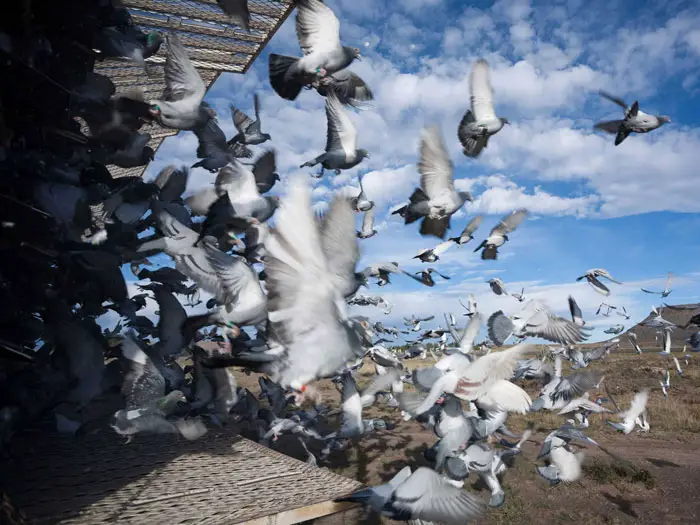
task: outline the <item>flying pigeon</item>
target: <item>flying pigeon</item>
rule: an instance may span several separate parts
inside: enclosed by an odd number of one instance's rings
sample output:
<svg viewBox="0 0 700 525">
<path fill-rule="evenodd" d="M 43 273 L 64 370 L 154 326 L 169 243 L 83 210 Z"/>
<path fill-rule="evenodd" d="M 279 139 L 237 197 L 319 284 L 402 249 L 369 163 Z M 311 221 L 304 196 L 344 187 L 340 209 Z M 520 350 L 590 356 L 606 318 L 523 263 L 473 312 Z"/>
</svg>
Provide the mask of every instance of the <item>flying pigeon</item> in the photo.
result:
<svg viewBox="0 0 700 525">
<path fill-rule="evenodd" d="M 576 278 L 576 281 L 580 281 L 585 278 L 597 292 L 608 297 L 610 290 L 597 278 L 601 277 L 605 278 L 616 284 L 622 284 L 614 279 L 605 269 L 591 269 L 581 276 Z"/>
<path fill-rule="evenodd" d="M 449 480 L 428 467 L 420 467 L 411 474 L 411 468 L 406 466 L 386 484 L 364 489 L 346 497 L 335 499 L 336 503 L 347 501 L 361 503 L 376 513 L 382 514 L 392 519 L 401 521 L 416 520 L 443 523 L 447 525 L 461 525 L 484 514 L 487 506 L 471 494 L 452 485 Z"/>
<path fill-rule="evenodd" d="M 515 293 L 509 294 L 519 302 L 521 302 L 521 303 L 525 301 L 524 288 L 521 288 L 521 293 L 519 294 Z"/>
<path fill-rule="evenodd" d="M 439 244 L 433 248 L 424 249 L 412 258 L 419 259 L 423 262 L 430 263 L 438 261 L 441 257 L 438 257 L 456 243 L 450 239 Z"/>
<path fill-rule="evenodd" d="M 623 330 L 624 332 L 624 325 L 618 324 L 616 324 L 605 330 L 604 329 L 604 333 L 608 334 L 615 335 L 622 333 Z"/>
<path fill-rule="evenodd" d="M 336 175 L 340 174 L 341 170 L 349 169 L 359 164 L 365 158 L 369 158 L 369 153 L 363 149 L 357 149 L 357 130 L 335 95 L 330 95 L 326 97 L 327 139 L 325 152 L 314 159 L 301 165 L 300 168 L 314 166 L 320 163 L 322 168 L 315 178 L 322 177 L 325 169 L 334 170 Z"/>
<path fill-rule="evenodd" d="M 661 115 L 655 116 L 646 114 L 640 110 L 638 101 L 635 101 L 630 107 L 621 99 L 600 91 L 600 95 L 623 108 L 625 112 L 624 120 L 615 120 L 602 122 L 595 124 L 594 128 L 612 134 L 616 135 L 615 142 L 615 146 L 621 144 L 632 132 L 639 133 L 647 133 L 664 125 L 671 122 L 670 117 Z"/>
<path fill-rule="evenodd" d="M 427 286 L 432 287 L 436 284 L 432 276 L 433 272 L 438 275 L 442 278 L 448 280 L 450 279 L 450 277 L 442 274 L 433 268 L 427 268 L 427 269 L 416 272 L 415 275 L 408 273 L 406 274 L 415 280 Z"/>
<path fill-rule="evenodd" d="M 664 298 L 670 295 L 671 291 L 672 291 L 670 287 L 672 279 L 672 274 L 670 271 L 668 274 L 666 285 L 664 291 L 660 292 L 655 292 L 642 288 L 641 289 L 643 292 L 651 294 L 657 294 L 661 295 L 661 298 Z"/>
<path fill-rule="evenodd" d="M 490 78 L 490 70 L 488 62 L 483 59 L 479 59 L 474 64 L 469 78 L 471 98 L 471 109 L 465 113 L 458 127 L 458 138 L 463 147 L 464 155 L 475 159 L 487 145 L 489 138 L 499 132 L 505 124 L 509 124 L 508 119 L 497 117 L 493 105 L 493 90 Z"/>
<path fill-rule="evenodd" d="M 271 53 L 269 57 L 269 70 L 270 84 L 279 96 L 288 100 L 295 100 L 304 86 L 344 70 L 356 59 L 362 58 L 359 49 L 343 46 L 340 40 L 340 22 L 332 10 L 320 0 L 297 0 L 296 33 L 304 57 L 298 58 Z"/>
<path fill-rule="evenodd" d="M 501 279 L 497 278 L 493 278 L 487 281 L 491 289 L 495 295 L 509 295 L 506 291 L 505 286 Z"/>
<path fill-rule="evenodd" d="M 351 204 L 353 208 L 356 212 L 361 212 L 366 211 L 374 207 L 374 201 L 369 200 L 365 194 L 362 182 L 364 174 L 361 174 L 358 179 L 359 180 L 360 192 L 357 197 L 351 198 Z"/>
<path fill-rule="evenodd" d="M 248 4 L 248 0 L 217 0 L 217 3 L 221 8 L 231 19 L 234 24 L 245 29 L 248 32 L 250 32 L 250 14 Z"/>
<path fill-rule="evenodd" d="M 498 248 L 504 245 L 509 239 L 508 234 L 514 231 L 527 217 L 529 213 L 526 209 L 518 209 L 505 216 L 491 231 L 488 238 L 481 243 L 474 251 L 475 252 L 483 248 L 481 256 L 482 260 L 497 260 Z"/>
<path fill-rule="evenodd" d="M 377 234 L 377 230 L 374 229 L 374 219 L 375 211 L 374 207 L 373 207 L 365 211 L 363 218 L 361 231 L 357 232 L 357 237 L 361 239 L 366 239 L 371 237 Z"/>
<path fill-rule="evenodd" d="M 423 217 L 420 231 L 421 235 L 431 235 L 444 239 L 447 230 L 450 226 L 450 217 L 462 207 L 466 201 L 473 201 L 471 195 L 467 192 L 456 191 L 454 184 L 454 166 L 447 151 L 442 137 L 439 128 L 434 127 L 424 128 L 421 135 L 420 158 L 418 169 L 421 175 L 421 188 L 417 188 L 410 197 L 410 203 L 395 211 L 391 214 L 398 214 L 405 219 L 405 224 L 410 224 Z"/>
<path fill-rule="evenodd" d="M 621 316 L 622 316 L 627 320 L 629 320 L 631 317 L 632 316 L 628 314 L 625 307 L 624 306 L 620 309 L 623 311 L 617 310 L 616 313 Z"/>
<path fill-rule="evenodd" d="M 569 442 L 573 440 L 578 440 L 598 446 L 597 442 L 586 436 L 580 431 L 567 424 L 549 434 L 543 443 L 537 459 L 548 457 L 550 462 L 548 467 L 537 467 L 537 473 L 553 485 L 563 482 L 568 483 L 578 480 L 582 473 L 581 465 L 583 460 L 583 453 L 572 453 L 568 446 Z"/>
<path fill-rule="evenodd" d="M 202 124 L 212 117 L 212 111 L 208 106 L 201 104 L 206 91 L 206 87 L 199 74 L 192 64 L 179 38 L 176 33 L 169 33 L 166 39 L 167 45 L 167 55 L 164 69 L 166 86 L 161 99 L 150 101 L 150 112 L 162 126 L 175 129 L 190 130 Z"/>
<path fill-rule="evenodd" d="M 473 233 L 477 230 L 481 223 L 483 219 L 483 215 L 478 215 L 473 218 L 469 222 L 459 236 L 449 239 L 456 243 L 460 246 L 467 243 L 474 238 Z"/>
<path fill-rule="evenodd" d="M 509 318 L 500 310 L 491 315 L 487 322 L 490 339 L 498 346 L 502 346 L 511 335 L 518 337 L 539 337 L 554 342 L 565 344 L 579 343 L 588 337 L 580 326 L 566 319 L 553 315 L 545 305 L 535 300 L 529 300 L 521 312 Z"/>
<path fill-rule="evenodd" d="M 254 107 L 255 121 L 243 112 L 231 105 L 231 112 L 233 121 L 238 133 L 229 141 L 228 145 L 230 146 L 235 143 L 239 143 L 247 145 L 259 145 L 271 139 L 269 134 L 261 132 L 260 107 L 258 94 L 254 94 Z"/>
<path fill-rule="evenodd" d="M 615 429 L 625 434 L 630 434 L 636 425 L 642 423 L 640 418 L 644 412 L 645 412 L 649 394 L 649 388 L 637 392 L 631 402 L 629 409 L 616 415 L 623 421 L 619 422 L 607 422 Z"/>
</svg>

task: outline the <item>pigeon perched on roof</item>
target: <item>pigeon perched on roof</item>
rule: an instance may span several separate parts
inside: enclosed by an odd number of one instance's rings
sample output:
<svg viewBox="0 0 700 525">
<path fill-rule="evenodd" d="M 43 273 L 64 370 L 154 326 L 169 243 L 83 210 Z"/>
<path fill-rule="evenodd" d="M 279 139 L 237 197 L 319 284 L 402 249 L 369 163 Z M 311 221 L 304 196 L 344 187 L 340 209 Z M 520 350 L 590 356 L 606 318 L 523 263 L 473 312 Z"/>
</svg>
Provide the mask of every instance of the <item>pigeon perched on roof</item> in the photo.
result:
<svg viewBox="0 0 700 525">
<path fill-rule="evenodd" d="M 304 86 L 320 80 L 343 70 L 355 60 L 361 58 L 359 49 L 345 46 L 340 42 L 340 23 L 334 12 L 320 0 L 297 0 L 296 31 L 298 40 L 303 53 L 301 58 L 285 56 L 271 53 L 269 57 L 269 70 L 270 84 L 279 96 L 288 100 L 295 100 Z"/>
<path fill-rule="evenodd" d="M 482 58 L 474 63 L 469 77 L 471 100 L 471 109 L 465 113 L 458 127 L 458 137 L 463 147 L 464 154 L 469 157 L 476 158 L 487 145 L 489 138 L 499 132 L 505 124 L 509 124 L 508 119 L 497 117 L 493 105 L 493 90 L 490 78 L 490 70 L 488 62 Z"/>
<path fill-rule="evenodd" d="M 363 149 L 357 149 L 357 130 L 335 95 L 331 94 L 326 98 L 327 138 L 325 152 L 314 159 L 303 163 L 300 168 L 314 166 L 321 163 L 320 173 L 316 174 L 316 178 L 322 177 L 325 169 L 334 170 L 336 175 L 340 174 L 341 170 L 349 169 L 359 164 L 365 158 L 369 158 L 369 153 Z"/>
<path fill-rule="evenodd" d="M 580 281 L 586 279 L 591 286 L 599 293 L 606 296 L 610 295 L 610 289 L 599 280 L 599 277 L 603 277 L 616 284 L 622 284 L 614 279 L 613 279 L 609 272 L 603 269 L 590 269 L 583 275 L 576 278 L 576 281 Z"/>
<path fill-rule="evenodd" d="M 565 344 L 577 343 L 585 340 L 588 336 L 581 327 L 566 319 L 553 315 L 545 305 L 535 300 L 530 300 L 520 312 L 510 317 L 505 316 L 500 310 L 491 315 L 487 322 L 490 339 L 498 346 L 502 346 L 510 336 L 523 337 L 540 337 L 550 341 Z"/>
<path fill-rule="evenodd" d="M 410 198 L 410 203 L 391 213 L 398 214 L 405 220 L 405 224 L 410 224 L 419 219 L 423 219 L 420 230 L 421 235 L 431 235 L 444 239 L 446 232 L 450 226 L 450 217 L 460 209 L 466 201 L 473 201 L 469 192 L 457 191 L 454 185 L 454 165 L 445 146 L 443 138 L 438 127 L 434 126 L 423 129 L 421 134 L 420 155 L 418 170 L 421 175 L 421 187 L 414 190 Z"/>
<path fill-rule="evenodd" d="M 176 129 L 189 130 L 204 123 L 212 116 L 211 109 L 205 105 L 201 104 L 206 91 L 206 87 L 199 74 L 192 64 L 185 49 L 176 33 L 171 33 L 166 36 L 167 48 L 167 53 L 164 71 L 166 85 L 161 99 L 150 101 L 151 113 L 162 126 Z"/>
<path fill-rule="evenodd" d="M 481 224 L 483 217 L 482 215 L 477 215 L 471 219 L 459 236 L 448 239 L 453 241 L 460 246 L 467 244 L 470 240 L 474 239 L 473 234 L 478 228 Z"/>
<path fill-rule="evenodd" d="M 255 120 L 252 119 L 242 111 L 231 105 L 231 112 L 233 121 L 238 133 L 228 142 L 229 146 L 235 143 L 239 143 L 247 145 L 259 145 L 271 139 L 270 135 L 261 131 L 260 108 L 259 97 L 256 92 L 254 95 L 254 110 Z"/>
<path fill-rule="evenodd" d="M 454 486 L 445 478 L 430 468 L 420 466 L 414 473 L 408 465 L 396 475 L 386 484 L 360 490 L 348 496 L 336 499 L 336 503 L 346 501 L 361 503 L 373 511 L 393 519 L 402 521 L 417 520 L 424 522 L 437 522 L 449 525 L 461 525 L 484 514 L 487 506 L 473 495 Z"/>
<path fill-rule="evenodd" d="M 639 110 L 639 104 L 637 100 L 630 107 L 621 99 L 600 91 L 600 95 L 618 105 L 624 109 L 624 119 L 620 120 L 606 121 L 595 124 L 594 129 L 601 130 L 616 135 L 615 142 L 615 147 L 620 144 L 632 133 L 647 133 L 654 130 L 671 121 L 670 117 L 663 115 L 656 116 L 647 114 Z"/>
<path fill-rule="evenodd" d="M 488 238 L 483 241 L 474 251 L 475 252 L 483 248 L 481 256 L 482 260 L 497 260 L 498 248 L 504 245 L 509 239 L 508 234 L 513 232 L 527 217 L 530 213 L 525 209 L 518 209 L 505 216 L 499 222 L 491 231 Z"/>
</svg>

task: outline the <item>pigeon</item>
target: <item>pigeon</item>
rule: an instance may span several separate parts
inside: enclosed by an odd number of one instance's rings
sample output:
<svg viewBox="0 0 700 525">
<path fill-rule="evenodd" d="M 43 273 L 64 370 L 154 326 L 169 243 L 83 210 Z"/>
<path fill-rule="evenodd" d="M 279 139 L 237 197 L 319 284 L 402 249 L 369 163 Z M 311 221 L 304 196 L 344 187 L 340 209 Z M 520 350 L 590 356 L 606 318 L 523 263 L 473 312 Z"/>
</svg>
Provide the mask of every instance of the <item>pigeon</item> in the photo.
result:
<svg viewBox="0 0 700 525">
<path fill-rule="evenodd" d="M 519 302 L 521 302 L 521 303 L 525 301 L 524 288 L 522 288 L 520 294 L 515 293 L 511 294 L 509 294 Z"/>
<path fill-rule="evenodd" d="M 608 421 L 611 426 L 617 430 L 625 434 L 629 434 L 634 429 L 643 413 L 645 412 L 649 394 L 649 388 L 637 392 L 631 402 L 629 409 L 618 413 L 617 416 L 622 420 L 620 423 Z"/>
<path fill-rule="evenodd" d="M 497 346 L 502 346 L 511 335 L 518 337 L 539 337 L 556 343 L 569 344 L 581 342 L 588 337 L 581 327 L 566 319 L 553 315 L 545 305 L 535 300 L 530 300 L 519 313 L 509 318 L 500 310 L 491 315 L 487 322 L 489 337 Z"/>
<path fill-rule="evenodd" d="M 456 243 L 460 246 L 469 242 L 469 241 L 474 239 L 473 234 L 478 228 L 480 226 L 483 219 L 483 215 L 478 215 L 473 218 L 469 222 L 459 236 L 449 239 Z"/>
<path fill-rule="evenodd" d="M 642 350 L 639 345 L 638 342 L 636 333 L 632 332 L 628 332 L 627 335 L 630 342 L 635 350 L 636 354 L 642 354 Z"/>
<path fill-rule="evenodd" d="M 421 235 L 431 235 L 443 239 L 450 226 L 450 217 L 460 209 L 466 201 L 473 201 L 472 197 L 468 192 L 456 191 L 454 184 L 454 166 L 446 149 L 443 138 L 438 127 L 433 126 L 422 129 L 418 170 L 421 175 L 421 188 L 416 188 L 410 198 L 410 203 L 391 214 L 398 214 L 405 219 L 405 224 L 410 224 L 421 218 L 423 219 L 420 230 Z"/>
<path fill-rule="evenodd" d="M 377 263 L 367 267 L 356 277 L 365 283 L 368 277 L 375 277 L 379 280 L 377 284 L 379 286 L 384 286 L 390 283 L 390 274 L 394 273 L 395 274 L 403 273 L 412 277 L 410 273 L 403 271 L 396 262 L 390 262 L 386 263 Z"/>
<path fill-rule="evenodd" d="M 437 245 L 436 247 L 423 250 L 413 257 L 415 259 L 419 259 L 423 262 L 430 263 L 438 261 L 441 257 L 438 257 L 456 243 L 451 240 L 447 240 Z"/>
<path fill-rule="evenodd" d="M 311 194 L 307 184 L 303 179 L 290 180 L 289 191 L 277 218 L 276 228 L 267 241 L 266 267 L 268 296 L 268 317 L 272 335 L 286 350 L 276 365 L 272 378 L 282 386 L 303 393 L 308 383 L 322 377 L 331 377 L 350 359 L 364 355 L 361 339 L 362 330 L 369 328 L 369 323 L 348 318 L 344 299 L 348 294 L 348 289 L 356 289 L 355 267 L 359 256 L 352 208 L 346 199 L 336 195 L 320 225 L 311 206 Z"/>
<path fill-rule="evenodd" d="M 131 370 L 125 377 L 122 389 L 127 408 L 117 411 L 114 415 L 111 426 L 118 434 L 127 436 L 127 443 L 131 442 L 135 434 L 140 432 L 169 433 L 179 432 L 188 439 L 195 439 L 201 436 L 206 430 L 201 423 L 184 424 L 176 425 L 165 419 L 174 413 L 178 406 L 186 403 L 187 399 L 181 391 L 175 390 L 165 395 L 166 384 L 165 380 L 148 355 L 140 348 L 133 335 L 128 334 L 122 344 L 123 356 L 130 362 Z"/>
<path fill-rule="evenodd" d="M 260 194 L 266 193 L 272 189 L 276 182 L 280 180 L 280 176 L 276 171 L 276 165 L 275 150 L 266 150 L 254 163 L 253 168 L 253 172 L 258 190 Z"/>
<path fill-rule="evenodd" d="M 493 278 L 487 281 L 491 289 L 495 295 L 508 295 L 507 290 L 506 292 L 505 286 L 501 279 L 497 278 Z"/>
<path fill-rule="evenodd" d="M 365 158 L 369 158 L 369 154 L 365 149 L 356 149 L 357 137 L 357 130 L 335 95 L 330 95 L 326 97 L 327 137 L 325 152 L 314 159 L 304 163 L 299 168 L 310 167 L 321 164 L 320 172 L 316 174 L 316 178 L 322 177 L 325 169 L 334 170 L 336 175 L 340 174 L 341 170 L 349 169 L 359 164 Z"/>
<path fill-rule="evenodd" d="M 604 333 L 608 334 L 615 335 L 622 333 L 624 330 L 624 325 L 618 324 L 616 324 L 605 330 L 604 329 Z"/>
<path fill-rule="evenodd" d="M 508 234 L 513 232 L 527 217 L 530 213 L 525 209 L 518 209 L 505 216 L 491 231 L 488 238 L 481 243 L 474 251 L 475 252 L 483 248 L 481 256 L 482 260 L 497 260 L 498 248 L 504 245 L 509 239 Z"/>
<path fill-rule="evenodd" d="M 490 78 L 490 70 L 488 62 L 482 58 L 474 63 L 469 78 L 471 98 L 471 109 L 465 113 L 458 127 L 458 138 L 463 147 L 464 155 L 473 158 L 478 157 L 482 150 L 487 147 L 489 138 L 499 132 L 505 124 L 509 124 L 508 119 L 497 117 L 493 105 L 493 90 Z"/>
<path fill-rule="evenodd" d="M 259 145 L 271 139 L 269 134 L 261 132 L 261 124 L 259 112 L 260 110 L 259 98 L 256 92 L 254 95 L 254 108 L 255 120 L 253 120 L 243 112 L 231 105 L 231 112 L 233 121 L 238 133 L 228 142 L 229 147 L 235 143 L 239 143 L 247 145 Z"/>
<path fill-rule="evenodd" d="M 295 100 L 304 86 L 320 81 L 345 69 L 355 60 L 361 58 L 359 49 L 342 45 L 340 38 L 340 22 L 332 10 L 320 0 L 297 0 L 296 30 L 297 37 L 304 56 L 299 58 L 271 53 L 269 57 L 269 74 L 271 86 L 280 97 L 289 100 Z"/>
<path fill-rule="evenodd" d="M 648 320 L 644 321 L 640 324 L 651 328 L 662 329 L 666 329 L 666 330 L 675 328 L 677 326 L 675 324 L 664 319 L 659 311 L 652 305 L 652 311 L 654 315 Z"/>
<path fill-rule="evenodd" d="M 245 29 L 248 32 L 250 32 L 250 14 L 248 4 L 248 0 L 217 0 L 217 3 L 222 10 L 229 16 L 234 24 Z"/>
<path fill-rule="evenodd" d="M 592 287 L 599 293 L 606 296 L 610 295 L 610 290 L 597 278 L 601 277 L 605 278 L 616 284 L 622 284 L 614 279 L 605 269 L 591 269 L 581 276 L 576 278 L 576 281 L 580 281 L 585 278 Z"/>
<path fill-rule="evenodd" d="M 564 408 L 570 402 L 577 397 L 583 396 L 586 392 L 600 382 L 601 377 L 599 373 L 595 372 L 578 372 L 562 378 L 562 363 L 561 359 L 558 355 L 555 359 L 554 375 L 542 390 L 539 396 L 532 404 L 530 411 L 538 411 L 543 409 L 552 410 Z"/>
<path fill-rule="evenodd" d="M 573 454 L 568 447 L 568 443 L 573 440 L 578 440 L 598 446 L 597 442 L 586 436 L 580 431 L 567 424 L 549 434 L 543 443 L 537 459 L 548 457 L 550 462 L 548 467 L 537 467 L 538 474 L 549 481 L 552 486 L 561 482 L 570 483 L 578 480 L 582 473 L 581 465 L 584 457 L 582 453 Z"/>
<path fill-rule="evenodd" d="M 374 229 L 374 219 L 375 211 L 373 207 L 365 211 L 363 218 L 361 231 L 357 231 L 357 237 L 361 239 L 366 239 L 372 237 L 377 234 L 377 230 Z"/>
<path fill-rule="evenodd" d="M 415 275 L 407 274 L 408 275 L 415 280 L 427 286 L 432 287 L 436 284 L 432 276 L 433 273 L 448 281 L 451 278 L 439 272 L 433 268 L 427 268 L 427 269 L 416 272 Z"/>
<path fill-rule="evenodd" d="M 632 132 L 637 133 L 647 133 L 654 130 L 671 121 L 670 117 L 663 115 L 656 116 L 647 114 L 639 110 L 639 104 L 637 100 L 630 107 L 621 99 L 600 91 L 600 95 L 623 108 L 625 112 L 624 119 L 620 120 L 606 121 L 595 124 L 594 129 L 601 130 L 616 135 L 615 142 L 615 146 L 621 144 Z"/>
<path fill-rule="evenodd" d="M 313 80 L 310 87 L 315 89 L 321 95 L 325 97 L 330 93 L 334 93 L 343 105 L 357 108 L 361 108 L 374 99 L 374 95 L 369 87 L 362 78 L 348 69 L 344 69 L 335 73 L 322 78 Z"/>
<path fill-rule="evenodd" d="M 671 292 L 672 291 L 670 287 L 673 275 L 669 271 L 665 288 L 662 292 L 655 292 L 642 288 L 641 289 L 643 292 L 651 294 L 658 294 L 663 298 L 667 297 Z"/>
<path fill-rule="evenodd" d="M 623 306 L 621 309 L 621 311 L 619 310 L 616 311 L 617 314 L 624 317 L 628 321 L 631 317 L 632 316 L 628 314 L 625 307 Z"/>
<path fill-rule="evenodd" d="M 165 65 L 165 80 L 166 86 L 161 99 L 150 101 L 150 114 L 164 127 L 183 130 L 190 130 L 202 124 L 212 117 L 212 111 L 206 106 L 201 104 L 206 91 L 206 87 L 199 74 L 192 64 L 179 38 L 176 33 L 171 33 L 166 37 L 167 47 L 167 55 Z"/>
<path fill-rule="evenodd" d="M 374 206 L 374 201 L 369 200 L 366 195 L 362 184 L 362 180 L 364 175 L 360 175 L 358 181 L 359 179 L 360 192 L 358 196 L 351 199 L 351 204 L 353 208 L 356 212 L 361 212 L 371 210 Z"/>
<path fill-rule="evenodd" d="M 192 168 L 201 167 L 212 173 L 216 172 L 230 163 L 236 162 L 236 157 L 229 149 L 227 144 L 225 135 L 217 123 L 216 118 L 210 117 L 202 124 L 196 126 L 193 131 L 198 140 L 197 157 L 203 159 L 192 165 Z"/>
<path fill-rule="evenodd" d="M 409 466 L 405 467 L 386 484 L 360 490 L 348 496 L 336 499 L 336 502 L 354 502 L 363 504 L 372 511 L 400 521 L 419 520 L 423 522 L 436 522 L 448 525 L 461 525 L 484 514 L 487 506 L 471 494 L 452 485 L 449 480 L 428 467 L 419 467 L 414 473 Z"/>
</svg>

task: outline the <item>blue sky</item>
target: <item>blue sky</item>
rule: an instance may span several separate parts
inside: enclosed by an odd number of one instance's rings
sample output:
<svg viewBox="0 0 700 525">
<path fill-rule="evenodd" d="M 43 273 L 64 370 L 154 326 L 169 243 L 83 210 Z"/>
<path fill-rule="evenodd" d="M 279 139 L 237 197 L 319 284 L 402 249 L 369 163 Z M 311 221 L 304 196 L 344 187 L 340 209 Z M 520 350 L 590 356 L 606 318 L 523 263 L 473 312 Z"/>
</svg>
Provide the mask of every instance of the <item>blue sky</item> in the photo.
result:
<svg viewBox="0 0 700 525">
<path fill-rule="evenodd" d="M 369 306 L 357 310 L 387 324 L 398 323 L 402 315 L 448 312 L 460 310 L 457 300 L 473 292 L 486 316 L 499 308 L 511 314 L 519 305 L 513 298 L 493 296 L 484 281 L 495 275 L 503 279 L 508 290 L 545 300 L 558 314 L 567 312 L 566 296 L 573 294 L 596 329 L 591 340 L 607 339 L 602 330 L 615 322 L 630 323 L 644 318 L 658 298 L 638 291 L 641 286 L 662 290 L 669 270 L 676 274 L 670 303 L 696 302 L 700 296 L 700 186 L 697 173 L 700 157 L 700 4 L 693 1 L 644 2 L 579 0 L 540 2 L 521 0 L 464 2 L 455 0 L 327 0 L 341 21 L 341 38 L 345 44 L 361 48 L 364 59 L 350 66 L 372 87 L 376 99 L 369 109 L 350 112 L 359 134 L 358 144 L 372 153 L 358 168 L 313 182 L 316 207 L 322 210 L 334 192 L 356 193 L 358 173 L 365 173 L 365 190 L 377 204 L 378 236 L 361 242 L 362 264 L 394 260 L 413 270 L 432 265 L 453 278 L 429 289 L 398 276 L 389 287 L 361 291 L 367 295 L 383 295 L 396 306 L 388 316 Z M 427 266 L 410 258 L 438 241 L 419 235 L 417 225 L 405 226 L 389 211 L 406 200 L 420 179 L 415 166 L 421 127 L 439 124 L 456 166 L 457 187 L 471 191 L 475 199 L 453 218 L 453 236 L 478 212 L 487 215 L 473 242 L 478 244 L 502 215 L 518 207 L 527 207 L 533 215 L 511 236 L 498 261 L 482 261 L 472 252 L 476 244 L 450 250 L 440 262 Z M 292 14 L 246 75 L 223 74 L 207 95 L 228 137 L 234 133 L 228 110 L 229 103 L 251 112 L 253 92 L 261 96 L 263 129 L 272 135 L 272 141 L 257 148 L 256 155 L 273 146 L 282 180 L 271 193 L 285 194 L 284 178 L 299 172 L 298 165 L 324 151 L 326 128 L 323 97 L 304 91 L 294 103 L 281 99 L 270 89 L 267 74 L 269 52 L 299 55 Z M 497 114 L 511 120 L 476 161 L 463 156 L 456 136 L 457 124 L 469 106 L 468 76 L 473 61 L 482 56 L 491 64 Z M 620 118 L 620 108 L 596 95 L 599 89 L 607 90 L 653 114 L 670 115 L 672 123 L 648 135 L 633 135 L 616 149 L 612 137 L 591 132 L 595 121 Z M 625 284 L 613 287 L 609 303 L 626 307 L 633 319 L 592 317 L 602 297 L 574 279 L 590 268 L 605 268 Z M 148 172 L 151 177 L 168 164 L 194 164 L 197 139 L 189 132 L 165 140 Z M 191 173 L 189 192 L 213 183 L 214 176 L 198 168 Z"/>
</svg>

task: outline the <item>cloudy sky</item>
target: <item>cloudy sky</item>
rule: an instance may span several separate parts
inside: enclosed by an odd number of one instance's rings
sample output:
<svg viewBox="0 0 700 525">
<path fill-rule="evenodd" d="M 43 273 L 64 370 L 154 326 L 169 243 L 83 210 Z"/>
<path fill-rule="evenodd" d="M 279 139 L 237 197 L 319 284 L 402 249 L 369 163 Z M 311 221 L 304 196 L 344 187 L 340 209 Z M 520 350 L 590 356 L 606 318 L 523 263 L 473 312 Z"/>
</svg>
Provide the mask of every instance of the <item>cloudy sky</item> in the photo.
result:
<svg viewBox="0 0 700 525">
<path fill-rule="evenodd" d="M 558 0 L 543 2 L 524 0 L 472 1 L 448 0 L 327 0 L 341 21 L 342 42 L 362 49 L 363 59 L 350 67 L 371 86 L 376 98 L 371 108 L 350 113 L 359 133 L 359 146 L 372 153 L 358 168 L 312 181 L 317 209 L 322 209 L 335 191 L 356 191 L 358 174 L 365 173 L 365 192 L 377 203 L 378 236 L 361 242 L 361 268 L 373 262 L 394 261 L 415 272 L 425 264 L 411 258 L 421 249 L 435 246 L 436 239 L 420 236 L 417 224 L 406 226 L 389 211 L 406 200 L 419 181 L 416 164 L 421 127 L 439 124 L 453 158 L 458 188 L 471 190 L 475 200 L 453 217 L 451 234 L 456 235 L 477 212 L 486 216 L 474 243 L 480 242 L 504 213 L 523 206 L 533 214 L 511 237 L 496 261 L 481 261 L 472 244 L 450 250 L 434 267 L 452 277 L 431 289 L 398 275 L 389 287 L 361 291 L 365 294 L 381 294 L 395 306 L 389 316 L 370 306 L 357 310 L 389 325 L 410 314 L 437 314 L 460 310 L 458 302 L 472 292 L 486 316 L 499 308 L 510 314 L 519 306 L 514 298 L 493 296 L 485 280 L 500 276 L 508 290 L 545 300 L 555 312 L 567 312 L 566 296 L 574 295 L 595 330 L 591 340 L 607 339 L 601 331 L 616 322 L 631 324 L 645 317 L 658 297 L 641 293 L 640 287 L 663 290 L 669 270 L 675 275 L 670 303 L 697 302 L 700 296 L 700 185 L 698 177 L 700 158 L 700 4 L 693 1 Z M 299 56 L 292 14 L 246 75 L 223 74 L 206 96 L 228 137 L 235 133 L 228 109 L 231 103 L 251 113 L 253 92 L 261 95 L 263 130 L 272 134 L 272 141 L 256 149 L 256 155 L 273 146 L 282 180 L 271 193 L 285 194 L 284 177 L 311 171 L 297 166 L 323 152 L 326 133 L 324 98 L 305 90 L 294 103 L 281 99 L 270 89 L 267 74 L 269 52 Z M 456 126 L 469 106 L 468 74 L 475 59 L 483 57 L 491 64 L 497 114 L 511 120 L 476 161 L 462 155 Z M 592 132 L 595 121 L 620 118 L 620 108 L 596 94 L 602 88 L 632 103 L 636 99 L 646 113 L 670 115 L 672 123 L 646 136 L 633 135 L 617 148 L 612 137 Z M 604 268 L 624 284 L 612 286 L 611 304 L 625 306 L 633 319 L 593 317 L 602 297 L 575 278 L 590 268 Z M 194 164 L 197 139 L 189 132 L 165 140 L 148 172 L 151 177 L 167 164 Z M 215 177 L 197 168 L 191 174 L 189 192 L 210 185 Z"/>
</svg>

